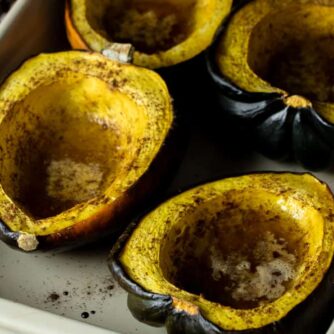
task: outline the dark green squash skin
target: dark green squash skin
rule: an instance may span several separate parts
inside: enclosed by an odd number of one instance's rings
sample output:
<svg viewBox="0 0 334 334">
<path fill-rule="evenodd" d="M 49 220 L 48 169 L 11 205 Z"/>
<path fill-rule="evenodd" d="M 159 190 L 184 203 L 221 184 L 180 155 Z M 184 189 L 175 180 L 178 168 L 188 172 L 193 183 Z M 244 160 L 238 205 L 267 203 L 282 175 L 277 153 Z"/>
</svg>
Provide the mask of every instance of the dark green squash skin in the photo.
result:
<svg viewBox="0 0 334 334">
<path fill-rule="evenodd" d="M 112 249 L 108 259 L 109 268 L 115 280 L 119 283 L 122 288 L 128 292 L 128 307 L 133 316 L 138 320 L 152 326 L 166 326 L 168 334 L 302 334 L 325 334 L 329 328 L 334 318 L 334 262 L 332 261 L 331 265 L 318 287 L 301 303 L 291 310 L 285 317 L 278 321 L 261 328 L 239 331 L 225 330 L 206 320 L 199 310 L 197 314 L 193 315 L 184 311 L 176 310 L 173 306 L 173 300 L 171 296 L 158 294 L 147 291 L 130 279 L 119 261 L 119 257 L 128 239 L 138 224 L 139 220 L 130 224 L 118 240 Z"/>
<path fill-rule="evenodd" d="M 10 246 L 15 248 L 16 246 L 17 248 L 17 240 L 19 237 L 19 233 L 17 232 L 12 232 L 2 220 L 0 220 L 0 240 L 1 240 L 6 243 Z"/>
<path fill-rule="evenodd" d="M 183 311 L 178 311 L 173 308 L 173 301 L 170 296 L 151 293 L 146 291 L 134 282 L 130 280 L 119 262 L 118 257 L 125 243 L 138 223 L 131 223 L 119 239 L 113 248 L 109 256 L 108 264 L 113 276 L 119 283 L 122 288 L 128 292 L 128 307 L 133 316 L 138 320 L 149 325 L 157 327 L 165 325 L 167 329 L 168 333 L 177 334 L 201 334 L 210 333 L 214 334 L 227 333 L 229 332 L 221 332 L 218 327 L 204 319 L 200 313 L 194 315 L 190 315 Z"/>
<path fill-rule="evenodd" d="M 238 125 L 240 132 L 246 129 L 255 149 L 264 155 L 275 160 L 280 160 L 292 158 L 309 170 L 318 170 L 326 168 L 333 163 L 334 151 L 334 124 L 328 122 L 317 113 L 312 107 L 298 108 L 288 106 L 285 102 L 286 96 L 276 93 L 252 93 L 241 89 L 222 75 L 216 63 L 216 52 L 218 44 L 231 16 L 242 6 L 250 1 L 242 0 L 236 3 L 231 15 L 224 23 L 217 34 L 215 41 L 207 53 L 207 63 L 208 71 L 215 85 L 219 106 L 229 120 Z"/>
</svg>

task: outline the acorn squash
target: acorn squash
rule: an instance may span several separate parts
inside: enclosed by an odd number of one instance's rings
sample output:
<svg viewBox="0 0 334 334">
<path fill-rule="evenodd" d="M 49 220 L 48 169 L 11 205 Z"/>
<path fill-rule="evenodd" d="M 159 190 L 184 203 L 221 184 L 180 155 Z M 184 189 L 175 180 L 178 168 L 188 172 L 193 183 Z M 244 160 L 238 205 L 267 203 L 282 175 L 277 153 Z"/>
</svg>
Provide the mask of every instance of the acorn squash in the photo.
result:
<svg viewBox="0 0 334 334">
<path fill-rule="evenodd" d="M 27 251 L 43 248 L 70 246 L 92 240 L 113 230 L 120 229 L 125 220 L 158 186 L 161 177 L 169 172 L 167 142 L 174 118 L 171 99 L 164 81 L 153 71 L 113 61 L 100 54 L 81 51 L 71 51 L 52 54 L 43 54 L 29 60 L 8 78 L 0 88 L 0 220 L 0 238 Z"/>
<path fill-rule="evenodd" d="M 129 228 L 114 247 L 109 257 L 109 265 L 114 276 L 128 293 L 128 306 L 136 318 L 151 325 L 165 324 L 169 333 L 234 333 L 238 331 L 245 333 L 324 333 L 331 323 L 334 313 L 331 306 L 334 300 L 333 269 L 325 276 L 332 260 L 334 248 L 334 205 L 333 196 L 328 187 L 310 174 L 267 173 L 228 178 L 199 186 L 166 201 Z"/>
<path fill-rule="evenodd" d="M 135 0 L 67 0 L 65 18 L 68 38 L 73 48 L 87 49 L 99 52 L 108 48 L 111 43 L 130 43 L 135 47 L 134 64 L 145 67 L 152 68 L 166 67 L 180 63 L 194 57 L 210 45 L 217 29 L 230 10 L 233 0 L 147 0 L 143 1 Z"/>
<path fill-rule="evenodd" d="M 306 167 L 314 170 L 327 167 L 333 162 L 334 130 L 333 77 L 332 73 L 333 57 L 332 45 L 334 17 L 334 0 L 252 0 L 250 1 L 239 1 L 233 13 L 225 23 L 210 52 L 208 64 L 210 73 L 217 87 L 222 110 L 242 128 L 248 128 L 256 148 L 265 155 L 273 159 L 293 158 Z"/>
</svg>

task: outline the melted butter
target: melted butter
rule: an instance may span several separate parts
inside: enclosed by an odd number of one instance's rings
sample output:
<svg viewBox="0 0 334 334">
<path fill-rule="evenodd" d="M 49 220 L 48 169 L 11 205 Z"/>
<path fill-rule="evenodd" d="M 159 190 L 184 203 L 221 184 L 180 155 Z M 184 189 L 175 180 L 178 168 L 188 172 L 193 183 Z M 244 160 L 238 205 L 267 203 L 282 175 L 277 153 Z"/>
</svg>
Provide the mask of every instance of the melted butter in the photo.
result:
<svg viewBox="0 0 334 334">
<path fill-rule="evenodd" d="M 238 308 L 251 307 L 255 307 L 265 301 L 272 301 L 282 296 L 287 289 L 292 280 L 295 278 L 297 261 L 296 256 L 288 249 L 286 240 L 282 238 L 277 238 L 274 234 L 267 232 L 264 236 L 263 240 L 259 240 L 251 250 L 240 252 L 233 252 L 227 255 L 222 253 L 216 245 L 211 246 L 210 251 L 210 260 L 212 268 L 212 277 L 218 286 L 222 284 L 224 293 L 223 301 Z"/>
</svg>

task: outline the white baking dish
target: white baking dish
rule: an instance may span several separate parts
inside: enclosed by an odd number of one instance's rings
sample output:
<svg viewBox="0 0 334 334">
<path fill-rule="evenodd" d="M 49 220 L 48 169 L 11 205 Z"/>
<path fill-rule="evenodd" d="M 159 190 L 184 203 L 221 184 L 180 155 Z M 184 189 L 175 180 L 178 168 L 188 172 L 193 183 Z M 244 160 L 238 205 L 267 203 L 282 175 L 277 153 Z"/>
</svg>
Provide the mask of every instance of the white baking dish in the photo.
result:
<svg viewBox="0 0 334 334">
<path fill-rule="evenodd" d="M 0 334 L 14 334 L 41 334 L 94 333 L 153 334 L 166 333 L 164 328 L 154 328 L 141 324 L 132 317 L 126 306 L 126 293 L 113 282 L 106 264 L 106 259 L 111 245 L 107 244 L 89 247 L 61 254 L 23 254 L 0 243 Z M 0 81 L 24 60 L 34 54 L 58 49 L 64 45 L 62 26 L 63 0 L 18 0 L 0 25 Z M 194 113 L 190 118 L 190 145 L 180 170 L 170 189 L 175 191 L 207 178 L 244 172 L 274 170 L 305 171 L 294 164 L 275 163 L 258 155 L 247 152 L 234 153 L 228 150 L 229 142 L 223 143 L 216 140 L 201 119 Z M 326 182 L 334 190 L 334 177 L 331 171 L 315 174 Z M 334 333 L 333 327 L 328 333 Z M 85 314 L 90 316 L 82 318 Z"/>
<path fill-rule="evenodd" d="M 59 15 L 61 15 L 63 0 L 17 0 L 12 7 L 9 12 L 0 23 L 0 81 L 11 71 L 15 68 L 25 59 L 41 52 L 57 50 L 63 43 L 63 38 L 59 37 L 63 29 L 62 20 L 59 20 Z"/>
<path fill-rule="evenodd" d="M 9 248 L 5 244 L 0 244 L 0 333 L 41 333 L 45 334 L 86 333 L 114 333 L 109 330 L 115 330 L 122 333 L 164 333 L 164 330 L 151 328 L 141 324 L 132 318 L 126 306 L 126 293 L 116 286 L 111 290 L 110 274 L 106 264 L 106 258 L 111 245 L 107 245 L 101 250 L 92 249 L 56 255 L 48 254 L 23 254 Z M 9 12 L 0 23 L 0 82 L 26 59 L 38 53 L 54 51 L 64 48 L 63 8 L 64 0 L 17 0 Z M 84 320 L 80 314 L 91 311 L 96 311 Z M 82 320 L 82 322 L 73 321 L 66 318 Z M 68 292 L 68 296 L 63 295 L 64 290 Z M 97 328 L 106 327 L 108 331 Z M 58 301 L 54 296 L 59 293 Z M 93 329 L 88 323 L 95 325 Z"/>
</svg>

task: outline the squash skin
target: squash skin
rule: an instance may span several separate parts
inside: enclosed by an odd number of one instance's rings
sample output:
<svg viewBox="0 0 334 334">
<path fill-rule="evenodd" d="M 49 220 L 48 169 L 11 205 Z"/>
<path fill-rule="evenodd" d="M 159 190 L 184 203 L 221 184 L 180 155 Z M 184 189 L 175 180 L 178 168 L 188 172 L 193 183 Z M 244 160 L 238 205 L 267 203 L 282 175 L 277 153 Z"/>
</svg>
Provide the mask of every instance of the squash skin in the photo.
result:
<svg viewBox="0 0 334 334">
<path fill-rule="evenodd" d="M 65 5 L 65 18 L 66 34 L 68 39 L 73 47 L 73 48 L 85 50 L 89 51 L 89 48 L 82 38 L 79 33 L 75 28 L 72 22 L 70 15 L 71 9 L 69 0 L 66 0 Z"/>
<path fill-rule="evenodd" d="M 146 291 L 134 282 L 128 277 L 118 259 L 119 254 L 131 233 L 136 227 L 137 223 L 132 223 L 122 235 L 110 253 L 108 263 L 113 276 L 124 290 L 128 291 L 128 307 L 134 317 L 138 320 L 152 326 L 163 326 L 165 325 L 169 334 L 204 334 L 208 333 L 217 334 L 272 334 L 276 333 L 281 334 L 298 334 L 302 333 L 315 334 L 325 334 L 330 326 L 334 315 L 332 308 L 334 301 L 334 263 L 332 263 L 328 271 L 315 291 L 302 303 L 297 306 L 285 317 L 277 322 L 258 329 L 239 331 L 233 331 L 223 330 L 205 319 L 199 312 L 196 315 L 187 313 L 186 311 L 175 310 L 173 306 L 173 301 L 170 296 L 151 293 Z"/>
<path fill-rule="evenodd" d="M 7 244 L 13 248 L 16 248 L 17 246 L 17 241 L 19 237 L 19 232 L 14 232 L 10 230 L 2 220 L 0 220 L 0 239 Z"/>
<path fill-rule="evenodd" d="M 113 248 L 109 256 L 108 265 L 114 277 L 118 282 L 122 288 L 128 292 L 128 307 L 134 317 L 138 320 L 152 326 L 159 327 L 165 325 L 167 329 L 168 333 L 175 334 L 202 334 L 209 333 L 220 334 L 229 332 L 221 332 L 218 327 L 203 318 L 199 311 L 194 314 L 189 314 L 182 310 L 175 309 L 173 305 L 173 300 L 171 296 L 151 293 L 146 291 L 134 282 L 128 277 L 118 259 L 118 257 L 124 245 L 134 229 L 136 229 L 137 221 L 128 226 L 126 230 L 121 236 Z"/>
<path fill-rule="evenodd" d="M 216 88 L 217 99 L 221 109 L 229 120 L 248 133 L 249 140 L 253 143 L 254 148 L 261 153 L 271 159 L 276 160 L 294 159 L 307 169 L 316 171 L 327 168 L 333 163 L 334 141 L 334 124 L 329 122 L 317 113 L 311 104 L 307 106 L 296 106 L 287 102 L 288 97 L 278 92 L 268 93 L 247 92 L 236 85 L 223 75 L 219 69 L 216 61 L 217 49 L 222 35 L 226 29 L 233 14 L 253 0 L 241 0 L 236 2 L 233 11 L 221 27 L 212 46 L 207 53 L 207 66 L 209 74 Z"/>
<path fill-rule="evenodd" d="M 178 116 L 176 121 L 176 112 L 172 106 L 174 118 L 166 136 L 159 150 L 142 176 L 125 192 L 112 203 L 105 206 L 98 214 L 91 216 L 87 220 L 80 221 L 71 226 L 47 235 L 42 235 L 26 234 L 37 241 L 37 247 L 33 249 L 23 249 L 19 244 L 19 239 L 26 233 L 13 231 L 8 227 L 4 221 L 0 219 L 0 239 L 11 247 L 20 251 L 31 251 L 66 250 L 78 247 L 112 235 L 117 236 L 121 233 L 134 216 L 144 209 L 142 208 L 149 203 L 160 194 L 173 178 L 182 159 L 186 146 L 185 134 L 182 130 L 182 118 Z M 88 55 L 92 52 L 83 52 Z"/>
<path fill-rule="evenodd" d="M 128 306 L 133 316 L 140 321 L 152 326 L 166 326 L 168 334 L 180 334 L 187 333 L 194 334 L 198 333 L 203 334 L 207 333 L 218 334 L 272 334 L 276 333 L 283 334 L 297 334 L 305 332 L 311 334 L 325 334 L 332 322 L 334 314 L 332 307 L 334 300 L 334 265 L 333 261 L 317 288 L 302 302 L 296 306 L 282 319 L 257 329 L 241 330 L 225 330 L 216 326 L 205 318 L 197 307 L 185 301 L 187 305 L 180 307 L 175 302 L 173 297 L 149 292 L 144 289 L 130 278 L 125 271 L 119 259 L 122 251 L 131 235 L 138 225 L 139 220 L 130 225 L 114 246 L 109 256 L 108 263 L 110 269 L 114 277 L 123 289 L 128 292 Z M 278 172 L 273 174 L 282 174 Z"/>
</svg>

